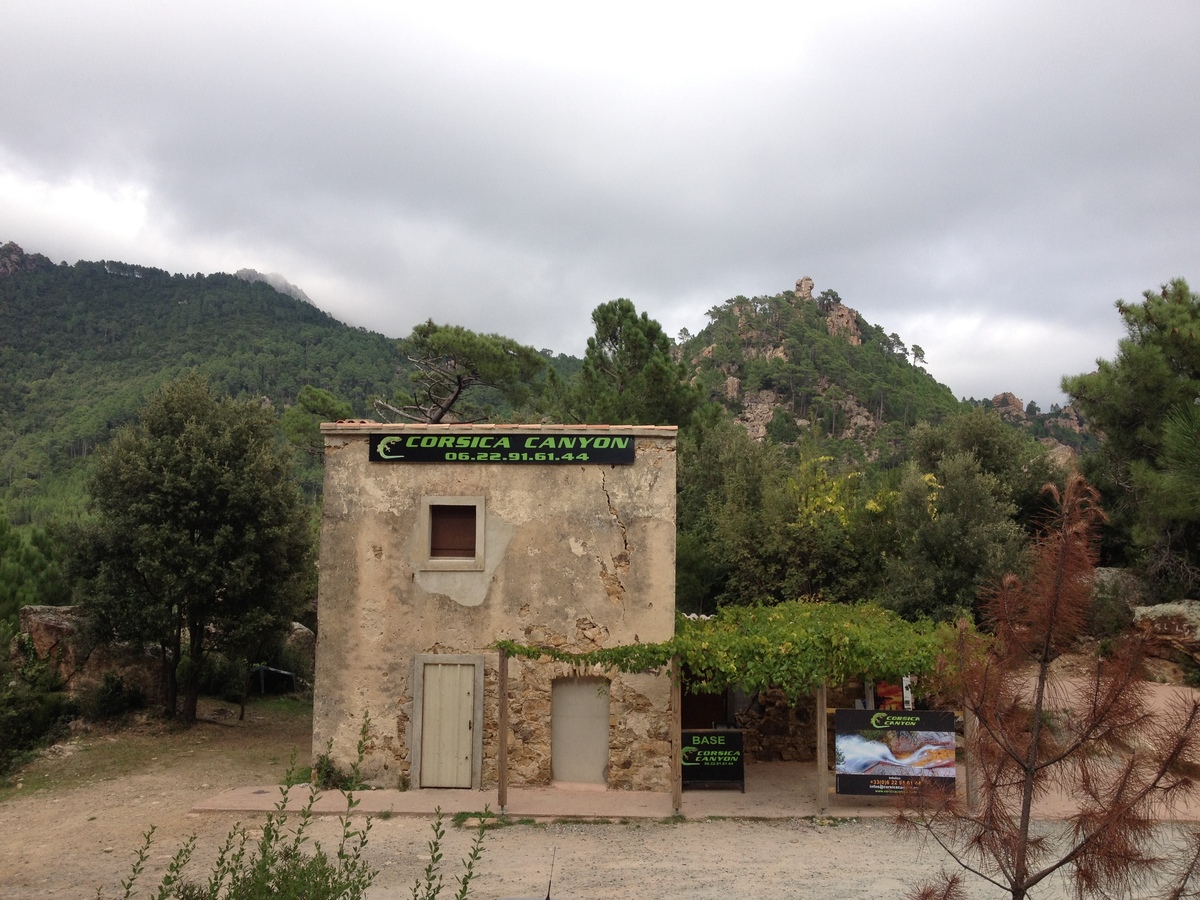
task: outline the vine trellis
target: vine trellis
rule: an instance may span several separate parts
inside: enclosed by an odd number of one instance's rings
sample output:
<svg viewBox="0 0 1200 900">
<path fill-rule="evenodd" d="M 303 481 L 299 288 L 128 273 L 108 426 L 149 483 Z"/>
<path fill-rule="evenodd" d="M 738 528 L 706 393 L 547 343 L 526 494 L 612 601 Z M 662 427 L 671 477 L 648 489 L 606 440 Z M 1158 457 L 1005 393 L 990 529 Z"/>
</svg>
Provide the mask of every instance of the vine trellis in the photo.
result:
<svg viewBox="0 0 1200 900">
<path fill-rule="evenodd" d="M 708 619 L 678 618 L 675 637 L 660 643 L 639 643 L 577 653 L 505 640 L 494 645 L 510 655 L 531 659 L 548 658 L 580 666 L 599 666 L 629 673 L 662 670 L 675 658 L 689 675 L 690 689 L 700 692 L 719 691 L 731 685 L 754 691 L 778 686 L 793 700 L 826 684 L 838 684 L 857 676 L 877 681 L 898 681 L 902 675 L 931 672 L 951 632 L 951 626 L 924 621 L 910 622 L 874 604 L 821 603 L 799 600 L 768 607 L 727 607 Z"/>
</svg>

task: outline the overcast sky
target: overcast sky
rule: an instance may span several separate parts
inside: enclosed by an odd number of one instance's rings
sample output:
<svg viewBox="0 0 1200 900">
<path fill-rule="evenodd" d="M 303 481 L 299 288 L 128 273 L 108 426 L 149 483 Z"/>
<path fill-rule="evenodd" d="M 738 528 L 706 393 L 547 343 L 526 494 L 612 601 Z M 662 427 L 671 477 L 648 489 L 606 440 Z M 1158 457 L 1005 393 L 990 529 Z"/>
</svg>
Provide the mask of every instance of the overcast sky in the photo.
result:
<svg viewBox="0 0 1200 900">
<path fill-rule="evenodd" d="M 0 237 L 56 260 L 117 259 L 183 272 L 278 271 L 339 319 L 399 338 L 425 318 L 509 336 L 539 348 L 582 355 L 595 305 L 626 296 L 672 333 L 703 328 L 708 310 L 735 295 L 775 295 L 806 274 L 883 329 L 925 349 L 928 370 L 960 396 L 989 397 L 1006 389 L 1044 406 L 1063 401 L 1058 381 L 1113 356 L 1123 331 L 1113 305 L 1180 275 L 1200 289 L 1200 4 L 1192 0 L 741 4 L 553 3 L 69 2 L 5 0 L 0 6 Z"/>
</svg>

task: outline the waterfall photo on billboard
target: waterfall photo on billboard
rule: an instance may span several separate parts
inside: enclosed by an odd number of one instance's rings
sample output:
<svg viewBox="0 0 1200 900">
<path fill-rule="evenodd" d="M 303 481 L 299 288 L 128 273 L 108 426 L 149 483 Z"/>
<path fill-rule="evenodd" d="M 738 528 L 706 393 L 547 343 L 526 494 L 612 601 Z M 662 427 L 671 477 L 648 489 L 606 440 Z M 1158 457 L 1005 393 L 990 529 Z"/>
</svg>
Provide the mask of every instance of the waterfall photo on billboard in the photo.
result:
<svg viewBox="0 0 1200 900">
<path fill-rule="evenodd" d="M 903 792 L 932 782 L 953 790 L 956 776 L 954 713 L 939 711 L 887 711 L 838 709 L 835 714 L 836 742 L 836 792 L 840 794 L 885 795 Z"/>
</svg>

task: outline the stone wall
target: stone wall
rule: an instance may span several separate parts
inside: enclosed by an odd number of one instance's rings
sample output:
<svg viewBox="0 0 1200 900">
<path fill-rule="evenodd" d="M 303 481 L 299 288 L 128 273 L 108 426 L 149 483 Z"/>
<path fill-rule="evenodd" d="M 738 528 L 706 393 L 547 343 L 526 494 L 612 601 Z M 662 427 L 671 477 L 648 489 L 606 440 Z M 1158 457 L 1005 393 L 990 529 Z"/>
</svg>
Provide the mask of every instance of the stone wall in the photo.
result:
<svg viewBox="0 0 1200 900">
<path fill-rule="evenodd" d="M 671 789 L 671 713 L 669 707 L 669 685 L 659 676 L 625 675 L 598 667 L 578 667 L 559 662 L 510 659 L 508 761 L 510 786 L 551 784 L 551 747 L 550 734 L 552 686 L 555 679 L 597 675 L 610 681 L 609 761 L 608 788 L 616 789 L 667 791 Z M 485 726 L 483 787 L 494 787 L 498 782 L 498 697 L 494 667 L 488 667 L 485 708 L 496 710 Z"/>
<path fill-rule="evenodd" d="M 814 696 L 804 696 L 793 702 L 789 701 L 782 690 L 773 688 L 758 694 L 748 708 L 737 710 L 735 718 L 738 726 L 744 729 L 744 745 L 747 758 L 756 761 L 811 761 L 816 759 L 816 705 Z M 864 687 L 861 681 L 854 680 L 827 690 L 827 701 L 829 708 L 854 708 L 856 700 L 862 700 Z M 830 753 L 832 753 L 832 716 L 829 724 L 831 737 Z"/>
</svg>

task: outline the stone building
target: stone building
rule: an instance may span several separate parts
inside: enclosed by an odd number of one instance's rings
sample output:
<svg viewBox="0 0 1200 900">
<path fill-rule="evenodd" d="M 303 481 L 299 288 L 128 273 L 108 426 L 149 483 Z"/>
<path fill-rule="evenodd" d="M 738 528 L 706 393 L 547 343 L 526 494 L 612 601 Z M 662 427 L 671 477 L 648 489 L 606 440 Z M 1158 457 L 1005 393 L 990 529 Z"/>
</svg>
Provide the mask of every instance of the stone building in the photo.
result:
<svg viewBox="0 0 1200 900">
<path fill-rule="evenodd" d="M 384 786 L 491 788 L 498 783 L 499 716 L 497 639 L 578 651 L 669 639 L 674 632 L 676 433 L 675 427 L 610 426 L 388 425 L 358 421 L 323 425 L 325 464 L 314 710 L 314 757 L 331 745 L 333 758 L 344 767 L 354 759 L 364 712 L 371 718 L 363 771 L 368 780 Z M 591 782 L 618 789 L 669 790 L 671 786 L 671 687 L 667 673 L 626 675 L 608 670 L 513 658 L 508 663 L 507 782 L 514 785 Z"/>
</svg>

